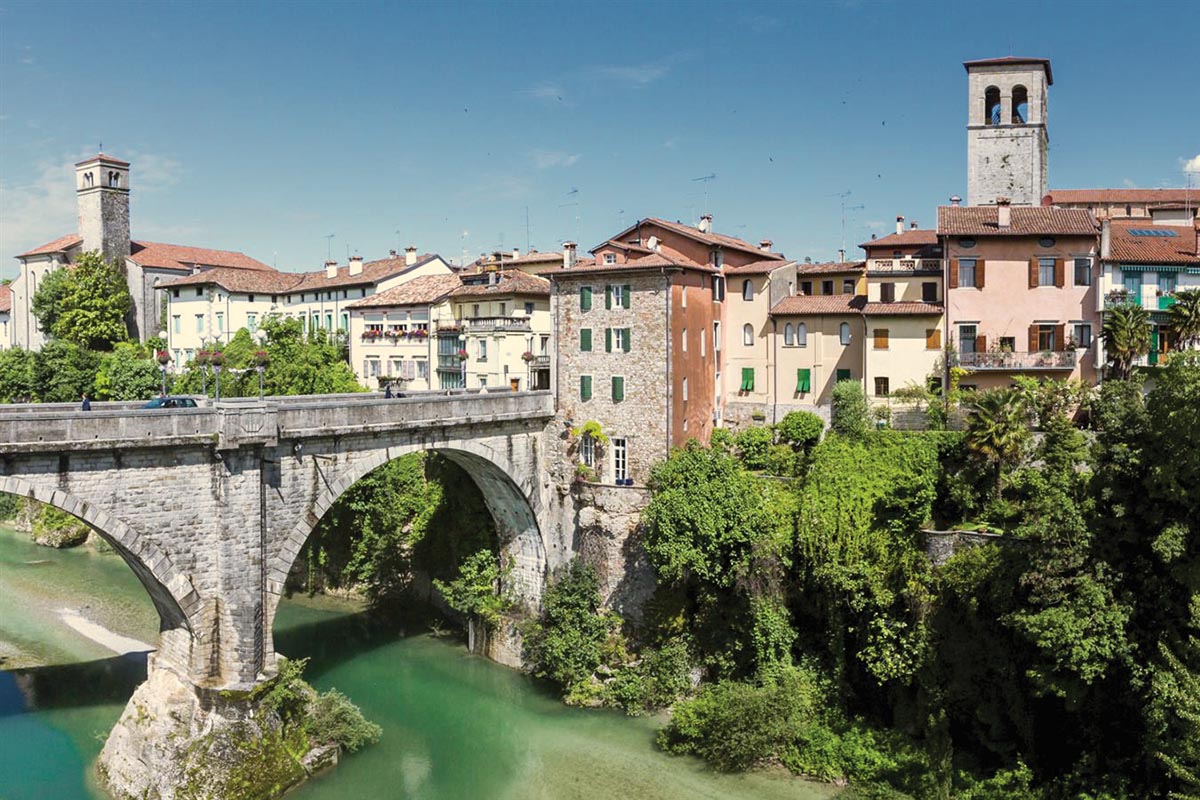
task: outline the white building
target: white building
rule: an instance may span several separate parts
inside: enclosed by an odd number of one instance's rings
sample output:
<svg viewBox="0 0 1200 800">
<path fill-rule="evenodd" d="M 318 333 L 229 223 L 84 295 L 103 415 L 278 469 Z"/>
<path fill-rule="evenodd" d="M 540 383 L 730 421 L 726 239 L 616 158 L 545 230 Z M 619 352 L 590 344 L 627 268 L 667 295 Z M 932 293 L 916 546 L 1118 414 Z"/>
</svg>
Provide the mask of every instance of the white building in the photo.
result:
<svg viewBox="0 0 1200 800">
<path fill-rule="evenodd" d="M 461 275 L 462 285 L 450 294 L 454 315 L 461 327 L 460 341 L 468 356 L 463 369 L 467 388 L 501 387 L 517 390 L 550 388 L 550 344 L 553 324 L 550 312 L 550 283 L 545 279 L 514 269 Z"/>
</svg>

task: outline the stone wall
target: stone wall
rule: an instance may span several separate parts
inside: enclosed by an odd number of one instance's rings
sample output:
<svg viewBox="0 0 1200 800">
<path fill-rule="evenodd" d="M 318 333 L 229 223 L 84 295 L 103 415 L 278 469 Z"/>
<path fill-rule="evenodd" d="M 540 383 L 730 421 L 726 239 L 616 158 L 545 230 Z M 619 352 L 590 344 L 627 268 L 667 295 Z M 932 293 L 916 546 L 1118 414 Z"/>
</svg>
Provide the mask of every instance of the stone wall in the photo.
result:
<svg viewBox="0 0 1200 800">
<path fill-rule="evenodd" d="M 573 547 L 580 560 L 596 569 L 600 582 L 602 602 L 629 620 L 640 621 L 644 605 L 654 592 L 656 582 L 653 570 L 642 545 L 643 529 L 640 515 L 650 499 L 650 490 L 637 487 L 620 487 L 578 483 L 573 493 L 575 516 L 575 536 Z"/>
</svg>

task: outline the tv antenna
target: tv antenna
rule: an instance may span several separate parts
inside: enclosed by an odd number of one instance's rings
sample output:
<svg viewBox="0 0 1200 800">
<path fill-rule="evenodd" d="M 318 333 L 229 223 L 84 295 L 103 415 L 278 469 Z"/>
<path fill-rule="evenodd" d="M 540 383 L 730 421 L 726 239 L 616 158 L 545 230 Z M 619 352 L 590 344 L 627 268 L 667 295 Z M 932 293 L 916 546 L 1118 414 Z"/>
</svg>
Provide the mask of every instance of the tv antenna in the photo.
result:
<svg viewBox="0 0 1200 800">
<path fill-rule="evenodd" d="M 531 249 L 530 230 L 530 217 L 528 204 L 524 207 L 525 213 L 526 245 L 525 251 L 528 255 Z"/>
<path fill-rule="evenodd" d="M 460 266 L 464 268 L 466 267 L 467 252 L 467 239 L 469 235 L 469 231 L 464 229 L 461 233 L 461 257 Z"/>
<path fill-rule="evenodd" d="M 327 239 L 327 263 L 331 258 L 331 241 L 335 236 L 335 234 L 330 234 L 323 237 Z"/>
<path fill-rule="evenodd" d="M 618 209 L 618 215 L 619 221 L 618 230 L 624 230 L 624 217 L 625 209 Z"/>
<path fill-rule="evenodd" d="M 839 252 L 844 260 L 846 251 L 846 212 L 866 209 L 863 204 L 847 206 L 847 200 L 852 194 L 851 189 L 841 193 L 836 193 L 832 196 L 840 197 L 841 217 L 841 248 Z"/>
<path fill-rule="evenodd" d="M 575 241 L 578 242 L 580 237 L 580 214 L 579 191 L 577 187 L 572 187 L 570 191 L 565 196 L 572 199 L 558 206 L 560 208 L 573 207 L 577 210 L 575 212 L 576 232 Z"/>
<path fill-rule="evenodd" d="M 709 214 L 709 183 L 717 178 L 717 174 L 713 173 L 708 175 L 692 179 L 693 182 L 703 182 L 704 186 L 704 211 L 705 215 Z"/>
</svg>

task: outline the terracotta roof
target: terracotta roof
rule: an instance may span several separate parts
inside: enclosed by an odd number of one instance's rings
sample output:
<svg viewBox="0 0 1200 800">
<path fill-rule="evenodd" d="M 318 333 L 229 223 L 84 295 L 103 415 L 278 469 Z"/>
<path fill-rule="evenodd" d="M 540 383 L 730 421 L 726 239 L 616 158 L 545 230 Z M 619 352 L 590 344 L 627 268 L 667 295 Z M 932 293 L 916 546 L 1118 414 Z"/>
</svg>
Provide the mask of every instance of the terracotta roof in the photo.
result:
<svg viewBox="0 0 1200 800">
<path fill-rule="evenodd" d="M 32 249 L 24 253 L 18 255 L 17 258 L 21 258 L 36 255 L 62 252 L 76 246 L 82 244 L 82 237 L 76 234 L 69 234 L 58 238 L 48 243 Z"/>
<path fill-rule="evenodd" d="M 786 297 L 779 301 L 771 310 L 771 315 L 857 315 L 866 303 L 866 298 L 860 295 L 841 295 L 798 295 Z"/>
<path fill-rule="evenodd" d="M 744 265 L 732 267 L 725 267 L 724 272 L 728 275 L 756 275 L 767 274 L 777 269 L 795 263 L 793 262 L 784 260 L 773 259 L 753 262 Z"/>
<path fill-rule="evenodd" d="M 615 239 L 611 239 L 594 249 L 593 252 L 607 246 L 610 246 L 628 252 L 639 252 L 647 254 L 653 252 L 650 248 L 642 245 L 630 242 L 622 242 Z"/>
<path fill-rule="evenodd" d="M 1096 235 L 1099 226 L 1090 211 L 1082 209 L 1062 209 L 1039 206 L 1011 206 L 1011 225 L 1001 230 L 997 224 L 998 206 L 984 206 L 942 206 L 938 208 L 938 235 L 973 236 Z"/>
<path fill-rule="evenodd" d="M 506 270 L 495 273 L 487 273 L 469 276 L 462 281 L 462 285 L 451 293 L 454 298 L 508 295 L 549 296 L 550 285 L 548 280 L 517 270 Z M 494 284 L 486 281 L 494 274 L 499 276 Z"/>
<path fill-rule="evenodd" d="M 107 155 L 103 153 L 99 153 L 96 155 L 88 158 L 76 163 L 75 166 L 79 166 L 90 163 L 97 160 L 101 160 L 110 163 L 126 167 L 130 166 L 129 162 L 124 161 Z"/>
<path fill-rule="evenodd" d="M 1051 190 L 1042 200 L 1042 205 L 1052 205 L 1060 203 L 1078 204 L 1127 203 L 1186 203 L 1190 200 L 1191 207 L 1195 208 L 1200 205 L 1200 188 L 1190 190 L 1184 189 L 1149 189 L 1124 188 L 1120 189 L 1093 189 Z"/>
<path fill-rule="evenodd" d="M 899 234 L 894 233 L 886 236 L 861 243 L 859 247 L 866 249 L 877 247 L 900 247 L 936 245 L 938 241 L 938 231 L 929 229 L 911 229 Z"/>
<path fill-rule="evenodd" d="M 633 261 L 622 264 L 604 264 L 600 263 L 580 264 L 568 269 L 558 268 L 539 271 L 540 276 L 552 280 L 573 275 L 583 275 L 611 273 L 654 271 L 665 269 L 688 269 L 711 273 L 716 271 L 712 267 L 698 264 L 689 260 L 677 261 L 658 252 Z"/>
<path fill-rule="evenodd" d="M 274 294 L 284 293 L 295 287 L 299 276 L 293 273 L 287 273 L 269 269 L 265 270 L 216 267 L 180 277 L 162 284 L 163 287 L 176 288 L 187 286 L 217 285 L 231 292 Z"/>
<path fill-rule="evenodd" d="M 135 241 L 131 243 L 131 260 L 144 267 L 153 267 L 183 270 L 191 269 L 193 265 L 239 269 L 275 271 L 273 268 L 240 252 L 219 250 L 161 243 Z"/>
<path fill-rule="evenodd" d="M 462 284 L 457 275 L 434 275 L 418 277 L 387 290 L 356 301 L 344 307 L 350 309 L 433 304 L 448 296 Z"/>
<path fill-rule="evenodd" d="M 889 303 L 875 302 L 867 302 L 863 310 L 863 314 L 880 316 L 893 315 L 919 315 L 923 316 L 934 315 L 942 315 L 943 307 L 939 304 L 920 302 L 902 301 Z"/>
<path fill-rule="evenodd" d="M 603 244 L 591 249 L 589 252 L 594 252 L 607 244 L 613 243 L 620 244 L 631 232 L 636 231 L 641 224 L 648 223 L 657 225 L 697 241 L 712 245 L 730 248 L 758 254 L 763 258 L 773 258 L 784 259 L 781 254 L 767 252 L 760 250 L 758 246 L 737 238 L 711 232 L 707 233 L 701 231 L 694 227 L 677 222 L 670 222 L 660 218 L 648 217 L 629 227 Z"/>
<path fill-rule="evenodd" d="M 1041 58 L 1008 56 L 1004 57 L 967 61 L 963 63 L 968 72 L 972 67 L 997 65 L 1002 66 L 1028 64 L 1042 65 L 1046 73 L 1048 86 L 1053 84 L 1053 78 L 1049 59 Z"/>
<path fill-rule="evenodd" d="M 1154 225 L 1146 221 L 1122 221 L 1111 223 L 1110 255 L 1109 260 L 1129 263 L 1200 264 L 1200 256 L 1197 252 L 1197 229 L 1192 226 L 1174 226 Z M 1159 235 L 1145 235 L 1152 232 Z"/>
<path fill-rule="evenodd" d="M 335 287 L 342 287 L 377 283 L 422 266 L 440 257 L 435 254 L 422 254 L 411 267 L 407 264 L 405 256 L 401 255 L 364 263 L 361 272 L 355 276 L 350 274 L 348 265 L 337 266 L 336 277 L 328 278 L 325 269 L 300 274 L 302 280 L 292 289 L 297 291 L 320 290 Z"/>
<path fill-rule="evenodd" d="M 866 261 L 855 261 L 853 262 L 829 262 L 814 264 L 803 263 L 797 265 L 798 274 L 802 276 L 859 273 L 865 270 Z"/>
<path fill-rule="evenodd" d="M 0 313 L 7 313 L 11 311 L 12 301 L 12 290 L 10 284 L 0 285 Z"/>
</svg>

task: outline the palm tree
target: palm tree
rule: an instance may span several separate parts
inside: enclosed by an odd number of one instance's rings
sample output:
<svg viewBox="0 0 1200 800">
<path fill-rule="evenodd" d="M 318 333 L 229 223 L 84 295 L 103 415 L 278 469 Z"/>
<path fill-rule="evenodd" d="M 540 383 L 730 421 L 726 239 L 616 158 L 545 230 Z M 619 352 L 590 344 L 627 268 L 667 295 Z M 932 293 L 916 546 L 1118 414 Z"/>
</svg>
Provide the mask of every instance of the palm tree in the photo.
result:
<svg viewBox="0 0 1200 800">
<path fill-rule="evenodd" d="M 974 400 L 972 409 L 967 421 L 965 436 L 965 444 L 970 451 L 990 464 L 995 472 L 995 494 L 998 499 L 1001 494 L 1003 469 L 1020 458 L 1025 443 L 1030 436 L 1028 408 L 1020 395 L 1015 391 L 1008 389 L 993 389 L 978 394 Z"/>
<path fill-rule="evenodd" d="M 1189 289 L 1175 292 L 1175 303 L 1169 308 L 1169 325 L 1177 337 L 1179 347 L 1184 350 L 1200 341 L 1200 289 Z"/>
<path fill-rule="evenodd" d="M 1151 345 L 1150 322 L 1148 312 L 1142 307 L 1131 304 L 1122 304 L 1106 310 L 1102 331 L 1102 336 L 1110 363 L 1111 377 L 1119 379 L 1128 379 L 1132 374 L 1134 362 L 1140 357 L 1148 353 Z"/>
</svg>

